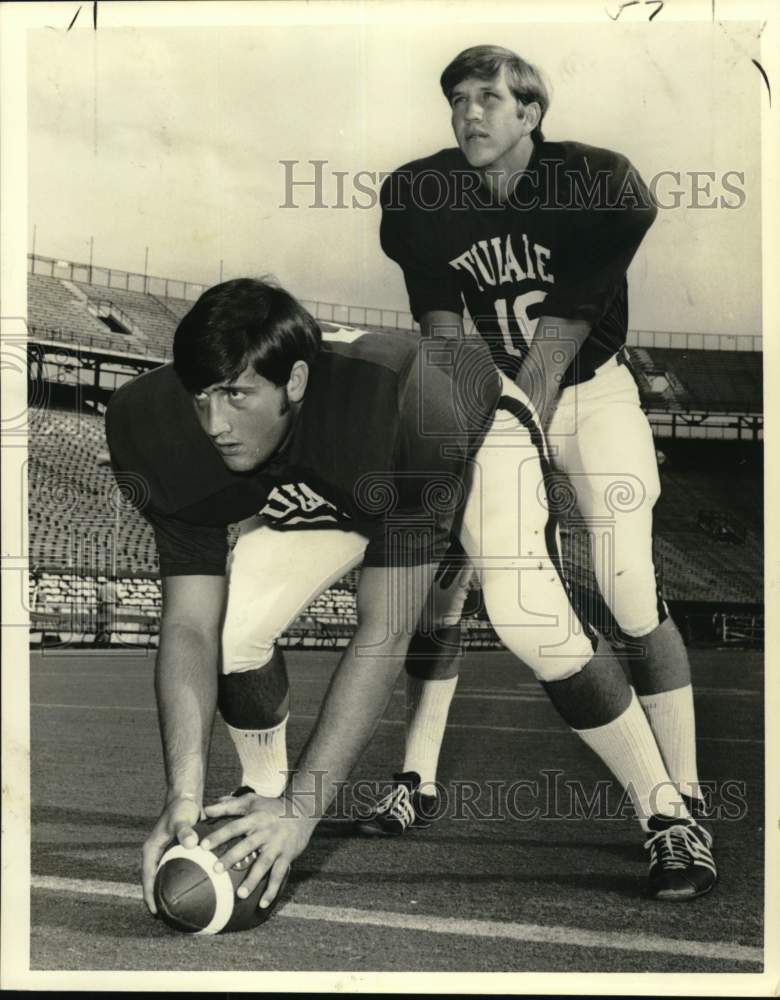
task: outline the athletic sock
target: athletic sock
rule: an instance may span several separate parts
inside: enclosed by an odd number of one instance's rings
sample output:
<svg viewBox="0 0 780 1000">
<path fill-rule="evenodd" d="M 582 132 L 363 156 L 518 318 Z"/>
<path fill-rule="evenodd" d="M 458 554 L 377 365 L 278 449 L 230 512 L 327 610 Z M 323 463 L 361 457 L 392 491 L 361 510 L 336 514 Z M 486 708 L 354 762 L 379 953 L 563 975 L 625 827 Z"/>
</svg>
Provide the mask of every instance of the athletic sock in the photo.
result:
<svg viewBox="0 0 780 1000">
<path fill-rule="evenodd" d="M 250 786 L 257 794 L 269 797 L 278 797 L 284 790 L 288 777 L 287 771 L 286 730 L 289 714 L 274 728 L 263 730 L 248 730 L 234 728 L 228 724 L 227 728 L 238 754 L 242 769 L 241 784 Z"/>
<path fill-rule="evenodd" d="M 671 782 L 648 721 L 633 690 L 630 704 L 619 717 L 602 726 L 591 729 L 575 730 L 582 740 L 599 756 L 630 795 L 638 818 L 644 830 L 648 829 L 647 821 L 652 814 L 687 818 L 688 813 L 682 799 Z"/>
<path fill-rule="evenodd" d="M 435 785 L 439 756 L 450 706 L 457 685 L 458 677 L 425 680 L 406 674 L 406 745 L 403 772 L 413 771 L 420 775 L 422 790 L 425 794 L 436 794 Z"/>
<path fill-rule="evenodd" d="M 695 717 L 692 688 L 690 684 L 682 688 L 651 694 L 638 696 L 648 720 L 670 776 L 682 793 L 692 798 L 701 798 L 697 771 Z"/>
</svg>

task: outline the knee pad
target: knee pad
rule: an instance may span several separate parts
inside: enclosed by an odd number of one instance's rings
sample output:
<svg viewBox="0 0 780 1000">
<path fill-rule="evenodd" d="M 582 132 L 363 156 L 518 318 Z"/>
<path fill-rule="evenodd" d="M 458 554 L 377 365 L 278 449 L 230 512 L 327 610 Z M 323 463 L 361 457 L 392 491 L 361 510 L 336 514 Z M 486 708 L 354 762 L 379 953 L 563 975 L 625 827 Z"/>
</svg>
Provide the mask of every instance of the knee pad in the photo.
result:
<svg viewBox="0 0 780 1000">
<path fill-rule="evenodd" d="M 267 729 L 275 727 L 284 719 L 289 709 L 289 684 L 282 651 L 275 647 L 270 662 L 254 669 L 220 675 L 218 681 L 218 707 L 225 722 L 235 729 Z"/>
<path fill-rule="evenodd" d="M 449 679 L 458 675 L 461 652 L 460 636 L 460 624 L 437 627 L 427 633 L 416 633 L 411 641 L 405 663 L 406 672 L 411 676 L 423 680 L 434 680 Z"/>
</svg>

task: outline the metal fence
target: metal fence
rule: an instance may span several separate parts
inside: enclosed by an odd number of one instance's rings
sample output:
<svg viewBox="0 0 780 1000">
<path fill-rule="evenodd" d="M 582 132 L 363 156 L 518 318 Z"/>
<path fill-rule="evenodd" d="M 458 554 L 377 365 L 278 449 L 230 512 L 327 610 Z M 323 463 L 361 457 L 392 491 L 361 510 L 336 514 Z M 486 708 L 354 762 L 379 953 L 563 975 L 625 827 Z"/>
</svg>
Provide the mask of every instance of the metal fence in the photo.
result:
<svg viewBox="0 0 780 1000">
<path fill-rule="evenodd" d="M 323 302 L 315 300 L 301 300 L 302 304 L 315 318 L 336 324 L 361 327 L 365 326 L 412 331 L 420 328 L 411 313 L 402 310 L 388 309 Z"/>
<path fill-rule="evenodd" d="M 704 350 L 727 351 L 762 352 L 762 336 L 749 334 L 715 334 L 684 332 L 672 332 L 641 330 L 629 330 L 627 340 L 628 347 L 668 348 L 686 350 Z"/>
<path fill-rule="evenodd" d="M 73 262 L 37 255 L 28 254 L 28 272 L 78 282 L 86 283 L 105 288 L 151 294 L 165 298 L 173 298 L 194 301 L 208 287 L 202 284 L 141 274 L 122 270 L 100 267 L 91 264 Z"/>
<path fill-rule="evenodd" d="M 168 298 L 191 301 L 197 299 L 207 286 L 201 284 L 124 271 L 29 254 L 28 259 L 28 272 L 122 290 L 149 294 L 164 300 Z M 675 331 L 629 330 L 627 342 L 629 346 L 695 350 L 762 351 L 762 336 L 752 334 L 724 334 Z M 419 328 L 409 311 L 301 299 L 302 303 L 315 318 L 336 324 L 377 327 L 411 331 Z"/>
</svg>

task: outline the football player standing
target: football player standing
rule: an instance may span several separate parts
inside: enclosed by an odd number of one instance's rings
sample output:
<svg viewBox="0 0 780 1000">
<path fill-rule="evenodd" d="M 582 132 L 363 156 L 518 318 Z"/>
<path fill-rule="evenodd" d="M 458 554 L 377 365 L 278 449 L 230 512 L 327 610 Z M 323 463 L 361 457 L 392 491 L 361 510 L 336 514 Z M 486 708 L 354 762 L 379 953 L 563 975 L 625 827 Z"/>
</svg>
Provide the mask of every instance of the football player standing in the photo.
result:
<svg viewBox="0 0 780 1000">
<path fill-rule="evenodd" d="M 412 312 L 425 336 L 482 336 L 498 368 L 526 393 L 545 428 L 554 466 L 568 476 L 589 532 L 594 570 L 601 591 L 626 640 L 638 651 L 630 660 L 633 685 L 666 764 L 692 815 L 703 816 L 696 756 L 694 707 L 687 651 L 657 587 L 652 548 L 653 508 L 660 494 L 655 446 L 625 354 L 628 315 L 626 271 L 657 211 L 640 175 L 622 154 L 574 142 L 547 142 L 541 129 L 549 104 L 548 90 L 538 70 L 515 53 L 499 46 L 477 46 L 460 53 L 445 69 L 439 82 L 449 105 L 457 145 L 396 169 L 382 187 L 382 249 L 402 267 Z M 426 815 L 435 805 L 435 777 L 447 716 L 457 682 L 456 631 L 471 575 L 465 569 L 437 595 L 446 627 L 424 657 L 421 644 L 407 666 L 407 734 L 405 759 L 394 789 L 360 828 L 365 833 L 398 834 L 411 825 L 427 825 Z M 696 853 L 699 835 L 683 827 L 648 839 L 653 862 L 660 843 L 673 842 L 682 853 Z M 616 718 L 611 729 L 617 738 L 623 722 Z M 399 816 L 398 801 L 413 805 Z"/>
<path fill-rule="evenodd" d="M 612 653 L 572 608 L 560 567 L 554 519 L 544 496 L 548 458 L 540 425 L 524 392 L 495 368 L 484 343 L 350 333 L 324 341 L 315 320 L 284 290 L 252 278 L 223 283 L 204 293 L 175 331 L 174 362 L 135 379 L 114 393 L 107 412 L 107 435 L 114 468 L 146 484 L 137 501 L 154 528 L 161 566 L 163 603 L 155 681 L 167 783 L 164 807 L 142 850 L 144 898 L 154 913 L 154 872 L 170 839 L 196 846 L 214 713 L 218 705 L 241 760 L 244 793 L 206 807 L 208 816 L 237 816 L 202 842 L 208 848 L 238 838 L 214 868 L 225 868 L 258 851 L 238 895 L 246 895 L 270 872 L 261 905 L 268 905 L 374 732 L 418 628 L 427 635 L 437 609 L 426 606 L 435 571 L 454 533 L 479 574 L 488 612 L 505 645 L 532 668 L 561 714 L 629 790 L 641 822 L 669 841 L 650 877 L 654 893 L 674 898 L 713 887 L 715 875 L 705 836 L 693 822 L 667 772 L 645 716 Z M 312 600 L 361 561 L 357 630 L 337 665 L 311 735 L 292 774 L 288 776 L 284 732 L 289 706 L 288 681 L 277 639 Z M 674 839 L 682 829 L 700 848 L 682 859 Z M 227 524 L 241 522 L 240 538 L 228 560 Z"/>
</svg>

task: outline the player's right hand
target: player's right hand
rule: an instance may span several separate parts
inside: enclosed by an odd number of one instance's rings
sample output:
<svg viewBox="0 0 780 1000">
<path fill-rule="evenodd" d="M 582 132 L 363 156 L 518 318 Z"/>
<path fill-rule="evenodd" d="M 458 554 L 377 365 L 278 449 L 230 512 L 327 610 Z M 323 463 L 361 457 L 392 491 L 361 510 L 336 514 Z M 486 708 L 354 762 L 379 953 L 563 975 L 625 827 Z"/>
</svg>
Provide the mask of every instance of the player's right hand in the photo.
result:
<svg viewBox="0 0 780 1000">
<path fill-rule="evenodd" d="M 157 910 L 154 900 L 153 888 L 158 864 L 165 850 L 173 839 L 186 848 L 195 847 L 198 843 L 198 836 L 193 827 L 201 817 L 201 805 L 192 798 L 171 798 L 145 842 L 142 851 L 142 881 L 144 902 L 151 913 L 156 916 Z"/>
</svg>

